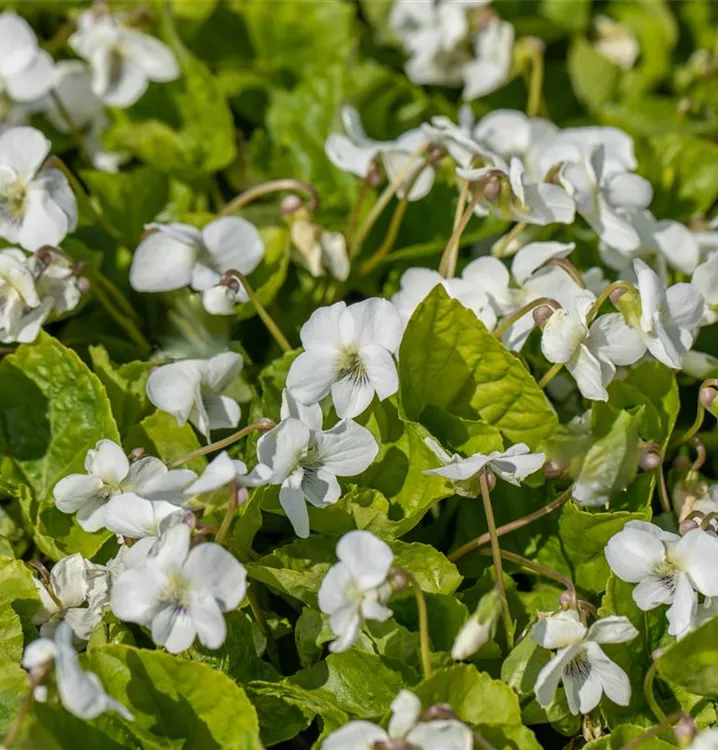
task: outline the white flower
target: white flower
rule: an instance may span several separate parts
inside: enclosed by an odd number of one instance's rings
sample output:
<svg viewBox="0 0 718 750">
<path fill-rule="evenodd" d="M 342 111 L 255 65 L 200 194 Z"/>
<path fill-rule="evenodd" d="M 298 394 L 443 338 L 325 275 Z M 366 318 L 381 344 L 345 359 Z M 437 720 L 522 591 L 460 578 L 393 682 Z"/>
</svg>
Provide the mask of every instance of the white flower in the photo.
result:
<svg viewBox="0 0 718 750">
<path fill-rule="evenodd" d="M 480 286 L 464 278 L 457 278 L 445 279 L 436 271 L 426 268 L 410 268 L 405 271 L 400 280 L 400 290 L 392 296 L 391 302 L 400 314 L 405 327 L 416 308 L 437 285 L 441 285 L 451 297 L 456 299 L 466 308 L 473 311 L 489 330 L 493 330 L 497 319 L 496 314 L 486 293 Z"/>
<path fill-rule="evenodd" d="M 398 391 L 398 377 L 393 356 L 400 342 L 402 326 L 399 314 L 388 300 L 373 298 L 347 306 L 343 301 L 315 310 L 301 329 L 300 336 L 305 351 L 293 362 L 287 377 L 286 386 L 292 396 L 305 404 L 315 403 L 331 392 L 333 403 L 340 418 L 354 417 L 362 413 L 370 405 L 375 393 L 381 401 Z"/>
<path fill-rule="evenodd" d="M 120 619 L 150 627 L 154 643 L 165 647 L 171 653 L 178 653 L 189 648 L 197 635 L 204 646 L 215 650 L 221 646 L 226 636 L 226 625 L 223 613 L 235 609 L 243 599 L 246 591 L 246 570 L 228 551 L 215 543 L 205 542 L 190 549 L 190 528 L 183 523 L 166 530 L 141 565 L 128 569 L 116 581 L 111 592 L 111 607 L 114 614 Z"/>
<path fill-rule="evenodd" d="M 718 729 L 705 729 L 696 736 L 691 743 L 684 750 L 718 750 Z"/>
<path fill-rule="evenodd" d="M 479 650 L 493 637 L 497 623 L 501 613 L 501 598 L 499 592 L 494 588 L 482 597 L 476 610 L 462 627 L 455 639 L 451 653 L 453 659 L 459 661 L 467 659 Z"/>
<path fill-rule="evenodd" d="M 696 612 L 697 601 L 696 590 L 708 597 L 718 596 L 718 539 L 699 529 L 691 530 L 682 537 L 662 530 L 653 524 L 630 520 L 620 532 L 610 539 L 605 550 L 606 559 L 615 575 L 626 582 L 638 584 L 633 591 L 633 599 L 641 610 L 650 610 L 662 604 L 672 605 L 667 612 L 670 634 L 678 636 L 690 627 Z"/>
<path fill-rule="evenodd" d="M 354 643 L 364 620 L 369 619 L 383 622 L 393 614 L 385 605 L 391 596 L 392 590 L 387 578 L 394 556 L 388 545 L 367 531 L 350 531 L 337 542 L 336 553 L 339 560 L 325 575 L 318 593 L 318 601 L 320 610 L 330 616 L 330 624 L 336 639 L 328 646 L 332 652 L 344 652 Z"/>
<path fill-rule="evenodd" d="M 119 24 L 109 15 L 91 9 L 82 13 L 78 21 L 78 29 L 69 39 L 70 45 L 78 55 L 88 61 L 92 69 L 92 91 L 109 106 L 123 108 L 131 106 L 145 93 L 150 81 L 167 82 L 177 79 L 180 74 L 179 66 L 172 51 L 162 42 L 133 28 Z"/>
<path fill-rule="evenodd" d="M 297 535 L 305 539 L 309 534 L 309 519 L 305 500 L 320 508 L 335 503 L 342 495 L 337 476 L 352 476 L 363 472 L 378 454 L 378 445 L 370 431 L 351 420 L 342 420 L 329 430 L 321 432 L 321 412 L 318 421 L 310 425 L 293 416 L 285 417 L 278 426 L 263 435 L 258 441 L 257 452 L 259 463 L 250 476 L 269 483 L 281 485 L 279 500 Z"/>
<path fill-rule="evenodd" d="M 34 341 L 38 334 L 42 324 L 50 312 L 51 303 L 42 303 L 35 283 L 35 279 L 24 252 L 16 248 L 7 248 L 0 251 L 0 339 L 5 343 L 16 341 L 27 343 Z"/>
<path fill-rule="evenodd" d="M 542 226 L 556 222 L 570 224 L 574 221 L 575 207 L 574 200 L 564 188 L 551 183 L 529 181 L 525 175 L 525 168 L 520 159 L 512 157 L 509 164 L 501 163 L 497 158 L 497 163 L 492 166 L 465 169 L 460 167 L 456 171 L 460 177 L 473 182 L 497 181 L 500 186 L 500 198 L 490 200 L 485 198 L 477 205 L 475 213 L 481 217 L 492 213 L 500 218 Z"/>
<path fill-rule="evenodd" d="M 325 276 L 327 270 L 333 278 L 343 282 L 348 278 L 350 270 L 350 263 L 345 235 L 339 232 L 328 232 L 312 222 L 307 215 L 291 216 L 290 232 L 292 243 L 292 259 L 306 268 L 315 277 Z"/>
<path fill-rule="evenodd" d="M 38 99 L 48 92 L 52 84 L 52 74 L 53 62 L 51 56 L 40 48 L 34 31 L 26 21 L 10 11 L 5 11 L 0 16 L 0 98 L 4 93 L 14 102 L 28 102 Z"/>
<path fill-rule="evenodd" d="M 640 46 L 631 29 L 627 24 L 615 22 L 609 17 L 603 14 L 597 14 L 594 19 L 594 26 L 598 37 L 594 43 L 594 49 L 604 57 L 612 62 L 625 71 L 632 69 L 640 53 Z"/>
<path fill-rule="evenodd" d="M 120 446 L 109 440 L 100 440 L 93 449 L 89 450 L 85 459 L 86 474 L 70 474 L 57 483 L 53 491 L 56 507 L 64 513 L 77 513 L 77 521 L 85 531 L 92 532 L 104 527 L 108 501 L 113 497 L 135 493 L 145 498 L 163 500 L 179 492 L 196 478 L 195 473 L 188 470 L 169 470 L 159 459 L 152 457 L 143 457 L 131 464 Z"/>
<path fill-rule="evenodd" d="M 600 144 L 577 161 L 565 162 L 558 175 L 561 183 L 575 200 L 577 210 L 606 244 L 620 251 L 630 252 L 639 249 L 641 241 L 639 234 L 629 219 L 622 214 L 623 209 L 645 209 L 652 199 L 652 187 L 646 179 L 634 174 L 617 170 L 615 164 L 610 162 L 604 145 Z"/>
<path fill-rule="evenodd" d="M 466 102 L 486 95 L 501 87 L 508 80 L 511 70 L 512 56 L 514 40 L 514 29 L 511 23 L 493 17 L 476 36 L 474 40 L 474 49 L 475 59 L 464 66 L 462 73 L 465 85 L 462 97 Z"/>
<path fill-rule="evenodd" d="M 531 453 L 529 447 L 523 443 L 515 444 L 505 451 L 494 451 L 488 455 L 477 453 L 467 458 L 463 458 L 457 454 L 449 455 L 433 438 L 425 438 L 424 442 L 434 452 L 444 465 L 435 469 L 425 470 L 424 474 L 434 474 L 448 478 L 456 482 L 467 482 L 477 476 L 483 468 L 517 487 L 529 475 L 541 468 L 546 458 L 543 453 Z M 458 494 L 462 494 L 459 486 L 457 490 Z"/>
<path fill-rule="evenodd" d="M 358 113 L 354 108 L 346 106 L 342 110 L 342 121 L 347 134 L 332 133 L 327 139 L 325 145 L 326 155 L 337 168 L 363 178 L 367 175 L 371 164 L 377 158 L 381 159 L 388 177 L 392 181 L 405 171 L 414 152 L 427 142 L 427 138 L 420 129 L 407 131 L 394 141 L 381 142 L 369 138 L 364 131 Z M 419 200 L 429 193 L 434 183 L 434 170 L 427 167 L 421 173 L 409 193 L 408 199 L 412 201 Z M 403 192 L 400 188 L 398 195 L 403 198 Z M 409 173 L 407 180 L 412 179 Z M 417 160 L 416 167 L 421 164 Z"/>
<path fill-rule="evenodd" d="M 40 169 L 50 151 L 51 143 L 41 132 L 30 127 L 16 127 L 0 134 L 0 236 L 32 252 L 44 245 L 59 245 L 68 233 L 74 231 L 77 223 L 77 207 L 75 198 L 64 175 L 57 169 Z"/>
<path fill-rule="evenodd" d="M 392 716 L 389 722 L 388 731 L 370 722 L 362 720 L 352 721 L 326 737 L 321 746 L 321 750 L 374 750 L 378 748 L 408 747 L 418 750 L 472 750 L 474 745 L 472 732 L 467 726 L 455 719 L 439 719 L 427 721 L 421 721 L 421 703 L 417 696 L 409 691 L 403 689 L 391 704 Z"/>
<path fill-rule="evenodd" d="M 28 265 L 35 278 L 37 290 L 41 298 L 41 306 L 47 306 L 51 315 L 62 315 L 74 309 L 79 303 L 82 295 L 74 263 L 60 254 L 53 252 L 48 257 L 41 249 L 28 259 Z"/>
<path fill-rule="evenodd" d="M 88 640 L 91 632 L 102 619 L 102 608 L 92 605 L 103 599 L 107 592 L 107 581 L 104 566 L 91 563 L 77 553 L 60 560 L 53 566 L 48 583 L 32 578 L 38 591 L 43 609 L 34 616 L 33 623 L 41 625 L 40 634 L 45 637 L 52 637 L 58 624 L 63 621 L 67 622 L 77 639 Z M 88 607 L 82 607 L 86 602 Z"/>
<path fill-rule="evenodd" d="M 37 639 L 27 646 L 23 658 L 23 666 L 29 670 L 47 665 L 50 660 L 54 659 L 57 686 L 61 702 L 64 708 L 76 717 L 85 720 L 93 719 L 108 711 L 115 711 L 128 721 L 132 721 L 134 717 L 124 706 L 106 694 L 97 676 L 93 673 L 82 671 L 72 641 L 72 629 L 65 623 L 60 623 L 55 632 L 54 641 L 44 638 Z"/>
<path fill-rule="evenodd" d="M 222 394 L 237 377 L 243 366 L 243 356 L 234 352 L 225 352 L 205 360 L 188 359 L 162 366 L 151 372 L 147 382 L 147 396 L 152 404 L 175 417 L 180 426 L 189 421 L 209 440 L 211 429 L 236 428 L 241 416 L 240 407 L 235 400 Z"/>
<path fill-rule="evenodd" d="M 697 266 L 691 278 L 691 284 L 702 296 L 705 303 L 701 323 L 701 325 L 708 325 L 718 321 L 718 252 L 713 252 L 711 256 L 704 262 Z"/>
<path fill-rule="evenodd" d="M 146 228 L 154 231 L 143 239 L 135 251 L 130 272 L 130 284 L 135 290 L 145 292 L 158 292 L 175 290 L 189 285 L 196 291 L 208 290 L 219 283 L 224 273 L 233 270 L 248 274 L 256 268 L 264 254 L 264 243 L 255 225 L 239 217 L 223 217 L 210 222 L 201 230 L 186 224 L 149 224 Z"/>
<path fill-rule="evenodd" d="M 222 283 L 205 290 L 202 293 L 202 303 L 205 310 L 212 315 L 216 315 L 229 316 L 234 315 L 237 304 L 248 301 L 249 298 L 242 284 L 232 279 L 235 283 L 234 284 Z"/>
<path fill-rule="evenodd" d="M 157 538 L 167 528 L 183 521 L 187 512 L 178 508 L 177 504 L 163 500 L 156 501 L 148 500 L 134 493 L 124 493 L 110 498 L 105 508 L 104 526 L 110 531 L 123 537 L 131 539 L 140 539 L 148 537 Z"/>
<path fill-rule="evenodd" d="M 615 375 L 617 365 L 630 365 L 639 360 L 645 352 L 645 346 L 638 334 L 625 323 L 621 315 L 617 313 L 600 316 L 588 327 L 587 316 L 596 300 L 593 294 L 587 291 L 577 297 L 573 309 L 560 309 L 552 313 L 543 327 L 541 346 L 543 354 L 550 363 L 562 363 L 574 378 L 581 393 L 587 399 L 608 401 L 607 386 Z"/>
<path fill-rule="evenodd" d="M 247 474 L 247 468 L 243 461 L 230 458 L 227 452 L 223 451 L 212 460 L 198 479 L 188 486 L 183 493 L 186 501 L 197 495 L 214 491 L 235 482 L 238 487 L 251 487 L 266 483 L 270 475 L 268 470 L 261 464 L 256 467 L 251 474 Z"/>
<path fill-rule="evenodd" d="M 640 259 L 635 259 L 634 264 L 640 297 L 641 309 L 640 319 L 635 327 L 650 353 L 659 361 L 671 368 L 680 369 L 683 355 L 691 348 L 693 340 L 693 330 L 700 325 L 704 309 L 704 300 L 699 291 L 689 283 L 676 284 L 667 289 L 655 272 Z"/>
<path fill-rule="evenodd" d="M 603 693 L 617 705 L 626 706 L 630 703 L 631 689 L 630 682 L 625 672 L 607 656 L 599 644 L 612 644 L 629 642 L 639 633 L 625 616 L 612 616 L 597 620 L 589 629 L 581 622 L 575 610 L 561 611 L 533 625 L 531 635 L 542 647 L 558 651 L 539 673 L 534 689 L 538 703 L 547 708 L 553 701 L 559 681 L 563 682 L 570 711 L 574 714 L 587 714 L 597 706 Z"/>
</svg>

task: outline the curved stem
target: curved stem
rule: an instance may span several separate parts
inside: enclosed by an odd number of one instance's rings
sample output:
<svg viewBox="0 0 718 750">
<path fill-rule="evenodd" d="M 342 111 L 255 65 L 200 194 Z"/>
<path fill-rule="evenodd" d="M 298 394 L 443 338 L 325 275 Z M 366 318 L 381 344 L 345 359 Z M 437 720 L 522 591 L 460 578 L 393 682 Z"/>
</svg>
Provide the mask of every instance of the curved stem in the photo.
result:
<svg viewBox="0 0 718 750">
<path fill-rule="evenodd" d="M 468 196 L 470 185 L 469 181 L 465 179 L 461 179 L 461 185 L 454 217 L 452 231 L 455 230 L 458 226 L 464 213 L 464 208 L 466 204 L 466 200 Z"/>
<path fill-rule="evenodd" d="M 685 716 L 684 712 L 675 712 L 667 717 L 662 722 L 655 726 L 648 729 L 638 736 L 621 747 L 619 750 L 634 750 L 642 745 L 648 740 L 661 735 Z"/>
<path fill-rule="evenodd" d="M 276 425 L 268 419 L 264 421 L 248 425 L 227 437 L 208 445 L 193 451 L 176 459 L 169 464 L 169 468 L 176 468 L 194 459 L 223 449 L 253 432 L 265 432 L 273 429 Z"/>
<path fill-rule="evenodd" d="M 420 650 L 424 679 L 428 679 L 432 674 L 430 645 L 429 638 L 428 613 L 424 594 L 414 576 L 407 572 L 410 579 L 415 596 L 419 620 L 420 636 Z"/>
<path fill-rule="evenodd" d="M 653 684 L 657 671 L 657 662 L 653 661 L 645 675 L 644 682 L 644 691 L 647 702 L 653 713 L 660 723 L 664 723 L 667 719 L 665 714 L 658 704 L 653 692 Z"/>
<path fill-rule="evenodd" d="M 508 253 L 508 249 L 512 242 L 527 228 L 528 224 L 525 222 L 519 222 L 505 235 L 498 246 L 492 251 L 492 255 L 497 258 L 504 258 Z"/>
<path fill-rule="evenodd" d="M 420 147 L 410 156 L 404 168 L 384 190 L 370 212 L 364 220 L 352 241 L 349 252 L 351 258 L 360 250 L 364 241 L 386 206 L 394 195 L 398 191 L 414 169 L 417 162 L 431 145 L 427 142 Z"/>
<path fill-rule="evenodd" d="M 544 389 L 550 382 L 561 370 L 563 366 L 563 363 L 555 363 L 544 375 L 541 379 L 538 384 L 540 389 Z"/>
<path fill-rule="evenodd" d="M 505 550 L 501 550 L 501 554 L 502 558 L 533 571 L 534 572 L 561 583 L 565 586 L 569 593 L 573 603 L 577 601 L 575 585 L 571 578 L 552 569 L 532 561 L 517 554 Z M 481 550 L 480 554 L 486 555 L 491 553 L 485 550 Z"/>
<path fill-rule="evenodd" d="M 67 125 L 70 134 L 77 146 L 84 160 L 89 166 L 93 167 L 93 159 L 88 147 L 82 134 L 64 103 L 55 90 L 51 90 L 50 95 L 60 115 Z"/>
<path fill-rule="evenodd" d="M 248 189 L 236 196 L 221 209 L 218 216 L 225 216 L 232 213 L 259 198 L 273 193 L 294 190 L 305 193 L 310 199 L 306 209 L 311 213 L 315 213 L 319 205 L 319 198 L 316 188 L 309 183 L 291 178 L 286 178 L 266 182 Z"/>
<path fill-rule="evenodd" d="M 502 562 L 501 557 L 502 553 L 500 548 L 490 495 L 490 491 L 488 483 L 487 471 L 484 467 L 479 474 L 480 487 L 490 538 L 492 559 L 494 568 L 497 590 L 502 600 L 502 618 L 509 650 L 513 648 L 514 643 L 513 632 L 513 625 L 507 599 L 503 578 Z"/>
<path fill-rule="evenodd" d="M 669 449 L 674 449 L 691 440 L 699 431 L 704 421 L 706 410 L 699 398 L 697 402 L 697 408 L 696 417 L 691 427 L 676 440 L 672 441 L 669 446 Z M 718 386 L 718 379 L 710 378 L 702 382 L 699 388 L 699 394 L 702 389 L 708 387 L 714 387 Z"/>
<path fill-rule="evenodd" d="M 280 348 L 285 352 L 292 351 L 292 347 L 277 325 L 271 317 L 264 306 L 259 300 L 255 291 L 243 273 L 233 269 L 226 274 L 235 276 L 242 285 L 258 315 Z"/>
<path fill-rule="evenodd" d="M 619 280 L 608 285 L 599 295 L 587 314 L 586 324 L 588 327 L 600 310 L 601 306 L 608 300 L 612 292 L 622 289 L 628 292 L 634 292 L 634 286 L 628 282 Z"/>
<path fill-rule="evenodd" d="M 525 516 L 501 526 L 496 529 L 496 535 L 499 537 L 512 532 L 546 516 L 553 512 L 562 506 L 565 502 L 571 498 L 572 487 L 570 487 L 556 498 L 545 506 Z M 490 534 L 487 532 L 461 546 L 447 557 L 451 562 L 455 562 L 468 553 L 486 544 L 491 538 Z"/>
<path fill-rule="evenodd" d="M 563 269 L 581 289 L 586 289 L 585 282 L 580 272 L 573 263 L 566 258 L 551 258 L 544 263 L 544 267 L 551 265 L 559 267 Z"/>
<path fill-rule="evenodd" d="M 259 603 L 251 583 L 247 588 L 246 596 L 251 610 L 260 629 L 266 639 L 266 650 L 270 661 L 277 671 L 281 674 L 281 669 L 278 649 L 272 633 Z"/>
<path fill-rule="evenodd" d="M 696 458 L 690 468 L 690 472 L 698 472 L 702 467 L 704 465 L 707 458 L 707 451 L 705 446 L 697 437 L 693 437 L 690 441 L 691 445 L 696 448 Z"/>
<path fill-rule="evenodd" d="M 456 225 L 447 244 L 439 264 L 439 273 L 445 278 L 451 278 L 454 276 L 458 259 L 461 235 L 462 235 L 474 213 L 474 209 L 482 198 L 482 192 L 478 189 L 468 204 L 463 214 Z"/>
<path fill-rule="evenodd" d="M 226 511 L 219 528 L 215 536 L 214 542 L 220 545 L 224 545 L 225 539 L 229 531 L 233 517 L 237 508 L 237 483 L 235 478 L 228 484 L 229 492 Z"/>
<path fill-rule="evenodd" d="M 670 513 L 672 510 L 672 505 L 666 482 L 662 462 L 656 470 L 658 477 L 658 483 L 659 497 L 663 513 L 664 512 Z"/>
<path fill-rule="evenodd" d="M 560 305 L 554 299 L 547 297 L 540 297 L 523 306 L 523 307 L 511 314 L 498 324 L 494 330 L 494 336 L 499 339 L 520 319 L 525 315 L 535 309 L 543 305 L 550 307 L 554 310 L 560 309 Z"/>
</svg>

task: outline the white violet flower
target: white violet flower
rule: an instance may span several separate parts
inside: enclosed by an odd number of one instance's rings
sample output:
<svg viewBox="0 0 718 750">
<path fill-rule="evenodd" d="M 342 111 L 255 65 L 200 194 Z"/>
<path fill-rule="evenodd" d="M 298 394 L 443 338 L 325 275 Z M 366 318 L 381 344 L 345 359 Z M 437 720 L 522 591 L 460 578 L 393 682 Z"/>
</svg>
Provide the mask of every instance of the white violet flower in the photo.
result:
<svg viewBox="0 0 718 750">
<path fill-rule="evenodd" d="M 44 96 L 52 86 L 53 61 L 49 53 L 40 48 L 36 35 L 28 23 L 12 11 L 6 11 L 0 14 L 0 97 L 6 95 L 15 102 L 30 102 Z"/>
</svg>

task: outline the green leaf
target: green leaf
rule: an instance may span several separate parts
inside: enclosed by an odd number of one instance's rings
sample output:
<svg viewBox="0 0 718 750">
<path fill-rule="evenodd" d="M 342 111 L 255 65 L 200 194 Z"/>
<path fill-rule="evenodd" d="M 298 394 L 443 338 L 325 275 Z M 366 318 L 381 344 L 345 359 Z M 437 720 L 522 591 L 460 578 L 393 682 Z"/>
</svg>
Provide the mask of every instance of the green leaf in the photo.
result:
<svg viewBox="0 0 718 750">
<path fill-rule="evenodd" d="M 665 650 L 657 661 L 659 674 L 695 694 L 703 696 L 718 697 L 718 671 L 714 668 L 718 660 L 718 618 L 713 618 Z"/>
<path fill-rule="evenodd" d="M 89 346 L 89 351 L 94 371 L 106 389 L 111 405 L 113 415 L 123 436 L 153 409 L 146 395 L 146 383 L 152 363 L 136 361 L 116 366 L 112 363 L 104 346 Z"/>
<path fill-rule="evenodd" d="M 621 72 L 617 66 L 597 51 L 593 47 L 583 36 L 577 36 L 570 45 L 567 61 L 568 71 L 576 97 L 591 110 L 599 110 L 603 105 L 612 100 L 615 96 Z M 566 3 L 554 2 L 555 6 L 567 7 Z"/>
<path fill-rule="evenodd" d="M 421 422 L 427 406 L 437 406 L 456 416 L 471 420 L 480 419 L 495 427 L 512 442 L 527 442 L 532 448 L 556 429 L 557 418 L 550 404 L 524 365 L 501 344 L 471 312 L 449 297 L 441 286 L 437 286 L 419 306 L 411 317 L 402 341 L 399 357 L 399 372 L 402 404 L 408 418 Z"/>
<path fill-rule="evenodd" d="M 135 721 L 126 725 L 130 732 L 143 736 L 163 745 L 191 738 L 191 746 L 199 748 L 221 747 L 225 750 L 261 750 L 258 720 L 253 707 L 243 690 L 228 677 L 201 663 L 186 660 L 158 651 L 149 651 L 121 645 L 97 647 L 88 653 L 88 668 L 98 676 L 107 692 L 134 713 Z"/>
<path fill-rule="evenodd" d="M 469 455 L 476 453 L 482 453 L 487 454 L 493 451 L 502 451 L 504 447 L 503 440 L 498 429 L 484 422 L 466 419 L 454 415 L 439 407 L 431 405 L 426 407 L 422 415 L 422 422 L 432 435 L 448 450 Z"/>
<path fill-rule="evenodd" d="M 468 619 L 470 614 L 467 606 L 454 597 L 442 594 L 425 594 L 426 599 L 430 641 L 434 651 L 450 652 L 460 629 Z M 398 622 L 413 631 L 419 631 L 419 620 L 417 606 L 413 592 L 407 591 L 403 597 L 391 601 L 390 605 Z"/>
<path fill-rule="evenodd" d="M 451 667 L 436 670 L 432 676 L 418 685 L 414 690 L 421 700 L 423 706 L 427 707 L 440 703 L 450 703 L 454 711 L 460 719 L 470 724 L 489 726 L 516 725 L 521 724 L 521 715 L 517 695 L 501 681 L 492 679 L 488 674 L 478 671 L 474 666 L 466 664 L 458 664 Z"/>
<path fill-rule="evenodd" d="M 300 672 L 285 680 L 285 684 L 300 687 L 318 697 L 332 700 L 337 708 L 357 718 L 367 718 L 378 717 L 387 710 L 399 691 L 404 687 L 401 676 L 386 666 L 379 657 L 351 649 L 345 652 L 329 655 L 326 660 Z"/>
<path fill-rule="evenodd" d="M 130 170 L 116 173 L 82 170 L 81 176 L 93 197 L 97 199 L 102 213 L 113 228 L 117 230 L 128 249 L 134 250 L 143 234 L 145 224 L 152 222 L 169 201 L 169 183 L 166 175 L 150 167 L 140 167 Z"/>
<path fill-rule="evenodd" d="M 288 230 L 277 227 L 261 227 L 260 232 L 265 245 L 265 254 L 262 261 L 249 277 L 249 281 L 261 304 L 266 307 L 272 302 L 285 282 L 289 265 L 289 248 L 290 239 Z M 257 314 L 254 306 L 250 301 L 236 307 L 236 314 L 239 321 L 253 317 Z"/>
<path fill-rule="evenodd" d="M 52 493 L 56 483 L 69 473 L 84 472 L 85 454 L 101 439 L 120 440 L 105 389 L 74 352 L 43 332 L 33 344 L 24 344 L 0 362 L 0 422 L 2 433 L 0 477 L 7 490 L 20 498 L 24 520 L 32 531 L 36 543 L 43 553 L 55 560 L 78 551 L 88 558 L 93 557 L 110 536 L 108 532 L 87 533 L 79 527 L 73 517 L 56 510 Z"/>
<path fill-rule="evenodd" d="M 606 736 L 590 742 L 584 746 L 585 750 L 619 750 L 629 743 L 637 738 L 646 731 L 645 727 L 637 726 L 630 724 L 622 724 L 617 726 Z M 653 737 L 648 741 L 641 743 L 640 747 L 645 748 L 645 750 L 675 750 L 676 746 L 672 743 L 663 740 L 657 737 Z M 666 736 L 670 736 L 670 730 L 666 730 Z"/>
<path fill-rule="evenodd" d="M 591 0 L 575 0 L 571 3 L 567 3 L 562 0 L 542 0 L 540 7 L 540 11 L 541 15 L 564 28 L 572 30 L 580 30 L 584 28 L 588 25 L 591 14 Z"/>
</svg>

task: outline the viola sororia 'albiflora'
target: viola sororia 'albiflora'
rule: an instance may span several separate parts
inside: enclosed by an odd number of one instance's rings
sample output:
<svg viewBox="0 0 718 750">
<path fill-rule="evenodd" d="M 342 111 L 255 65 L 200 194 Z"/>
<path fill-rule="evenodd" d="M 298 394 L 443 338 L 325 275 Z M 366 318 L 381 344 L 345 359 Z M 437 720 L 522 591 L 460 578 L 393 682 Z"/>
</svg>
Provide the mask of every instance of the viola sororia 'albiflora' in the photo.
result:
<svg viewBox="0 0 718 750">
<path fill-rule="evenodd" d="M 61 3 L 5 3 L 0 12 L 0 742 L 9 749 L 252 750 L 646 750 L 718 748 L 718 400 L 718 11 L 708 0 L 189 0 L 145 3 L 67 0 Z"/>
</svg>

